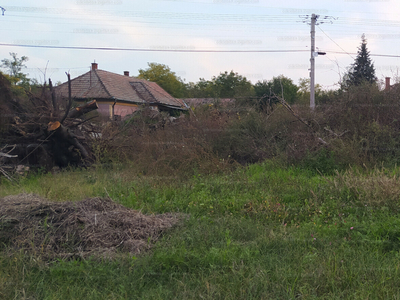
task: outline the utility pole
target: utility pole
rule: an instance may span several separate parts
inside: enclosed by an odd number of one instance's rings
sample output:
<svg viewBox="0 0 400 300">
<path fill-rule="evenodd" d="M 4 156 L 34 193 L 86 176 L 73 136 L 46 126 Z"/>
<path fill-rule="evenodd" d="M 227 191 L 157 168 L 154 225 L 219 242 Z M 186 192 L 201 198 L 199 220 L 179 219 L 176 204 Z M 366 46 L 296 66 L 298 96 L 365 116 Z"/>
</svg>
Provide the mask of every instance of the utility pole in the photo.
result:
<svg viewBox="0 0 400 300">
<path fill-rule="evenodd" d="M 311 18 L 311 23 L 308 23 L 309 15 L 303 16 L 299 16 L 305 18 L 302 23 L 307 23 L 311 25 L 311 56 L 310 61 L 311 65 L 310 70 L 310 108 L 313 109 L 315 108 L 315 58 L 319 55 L 324 55 L 327 53 L 319 51 L 315 52 L 315 25 L 319 25 L 328 22 L 332 23 L 332 19 L 335 20 L 337 19 L 331 16 L 326 16 L 322 17 L 322 21 L 317 22 L 320 16 L 312 13 Z"/>
<path fill-rule="evenodd" d="M 311 64 L 310 73 L 310 108 L 313 110 L 315 107 L 315 26 L 318 15 L 312 14 L 311 19 L 311 56 L 310 60 Z"/>
</svg>

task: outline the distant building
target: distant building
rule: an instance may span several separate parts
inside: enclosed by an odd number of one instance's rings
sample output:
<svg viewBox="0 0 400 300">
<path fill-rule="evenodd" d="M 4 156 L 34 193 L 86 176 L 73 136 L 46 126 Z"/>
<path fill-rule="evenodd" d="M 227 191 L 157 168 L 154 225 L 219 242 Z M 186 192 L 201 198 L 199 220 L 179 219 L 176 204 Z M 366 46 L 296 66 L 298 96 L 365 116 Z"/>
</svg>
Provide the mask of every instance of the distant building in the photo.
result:
<svg viewBox="0 0 400 300">
<path fill-rule="evenodd" d="M 98 69 L 98 63 L 93 63 L 90 71 L 78 77 L 71 80 L 71 95 L 74 101 L 81 102 L 96 100 L 99 107 L 99 112 L 103 115 L 108 116 L 113 119 L 121 117 L 122 118 L 140 109 L 141 107 L 146 106 L 159 111 L 179 111 L 187 110 L 185 103 L 181 100 L 173 97 L 169 94 L 156 83 L 145 80 L 129 77 L 129 72 L 125 70 L 124 75 L 118 74 Z M 54 88 L 56 95 L 63 99 L 68 98 L 68 81 Z"/>
</svg>

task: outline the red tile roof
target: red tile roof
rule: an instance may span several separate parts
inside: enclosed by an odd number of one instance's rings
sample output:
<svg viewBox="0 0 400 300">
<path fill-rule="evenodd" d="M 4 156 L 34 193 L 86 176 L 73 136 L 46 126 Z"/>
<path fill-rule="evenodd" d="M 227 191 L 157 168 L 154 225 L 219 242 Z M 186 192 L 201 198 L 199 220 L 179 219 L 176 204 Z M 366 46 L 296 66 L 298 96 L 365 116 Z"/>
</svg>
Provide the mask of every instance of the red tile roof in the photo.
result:
<svg viewBox="0 0 400 300">
<path fill-rule="evenodd" d="M 109 99 L 110 101 L 114 100 L 137 104 L 159 104 L 173 107 L 187 109 L 182 101 L 171 96 L 156 83 L 145 80 L 118 74 L 102 70 L 96 69 L 88 72 L 78 77 L 71 80 L 71 96 L 78 100 L 90 99 L 103 100 Z M 64 97 L 68 97 L 68 81 L 54 88 L 58 96 Z"/>
</svg>

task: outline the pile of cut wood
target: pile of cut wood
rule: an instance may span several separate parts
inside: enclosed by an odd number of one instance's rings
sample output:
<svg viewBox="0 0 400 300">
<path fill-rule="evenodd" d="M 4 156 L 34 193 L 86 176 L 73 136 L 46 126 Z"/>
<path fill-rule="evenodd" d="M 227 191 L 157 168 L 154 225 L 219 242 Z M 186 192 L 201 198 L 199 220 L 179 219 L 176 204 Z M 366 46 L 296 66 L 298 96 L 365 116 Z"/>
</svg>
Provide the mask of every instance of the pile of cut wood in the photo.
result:
<svg viewBox="0 0 400 300">
<path fill-rule="evenodd" d="M 100 130 L 95 124 L 87 122 L 98 116 L 96 114 L 87 114 L 99 108 L 95 100 L 80 106 L 74 107 L 71 95 L 68 100 L 56 99 L 51 80 L 48 85 L 44 85 L 39 96 L 27 92 L 27 96 L 22 99 L 14 96 L 7 78 L 0 73 L 0 173 L 5 175 L 10 171 L 20 169 L 26 170 L 25 166 L 49 170 L 55 166 L 62 168 L 68 166 L 86 166 L 94 161 L 91 149 L 91 143 Z M 69 91 L 71 91 L 71 81 L 68 73 Z"/>
</svg>

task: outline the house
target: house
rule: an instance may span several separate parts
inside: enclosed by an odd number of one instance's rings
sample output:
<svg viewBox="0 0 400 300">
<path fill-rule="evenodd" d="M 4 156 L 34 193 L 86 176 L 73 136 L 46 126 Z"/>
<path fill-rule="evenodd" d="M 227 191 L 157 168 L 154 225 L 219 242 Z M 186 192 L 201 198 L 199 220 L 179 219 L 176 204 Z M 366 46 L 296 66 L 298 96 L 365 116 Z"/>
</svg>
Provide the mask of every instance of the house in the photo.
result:
<svg viewBox="0 0 400 300">
<path fill-rule="evenodd" d="M 163 89 L 156 83 L 145 80 L 129 77 L 129 72 L 125 70 L 124 75 L 118 74 L 98 69 L 98 63 L 93 63 L 90 71 L 78 77 L 71 80 L 71 95 L 74 101 L 81 102 L 86 102 L 95 99 L 99 107 L 98 111 L 103 115 L 108 116 L 112 119 L 122 118 L 146 106 L 159 111 L 182 111 L 187 110 L 185 103 L 181 100 L 174 98 Z M 68 99 L 68 81 L 54 88 L 58 98 L 64 99 Z"/>
</svg>

